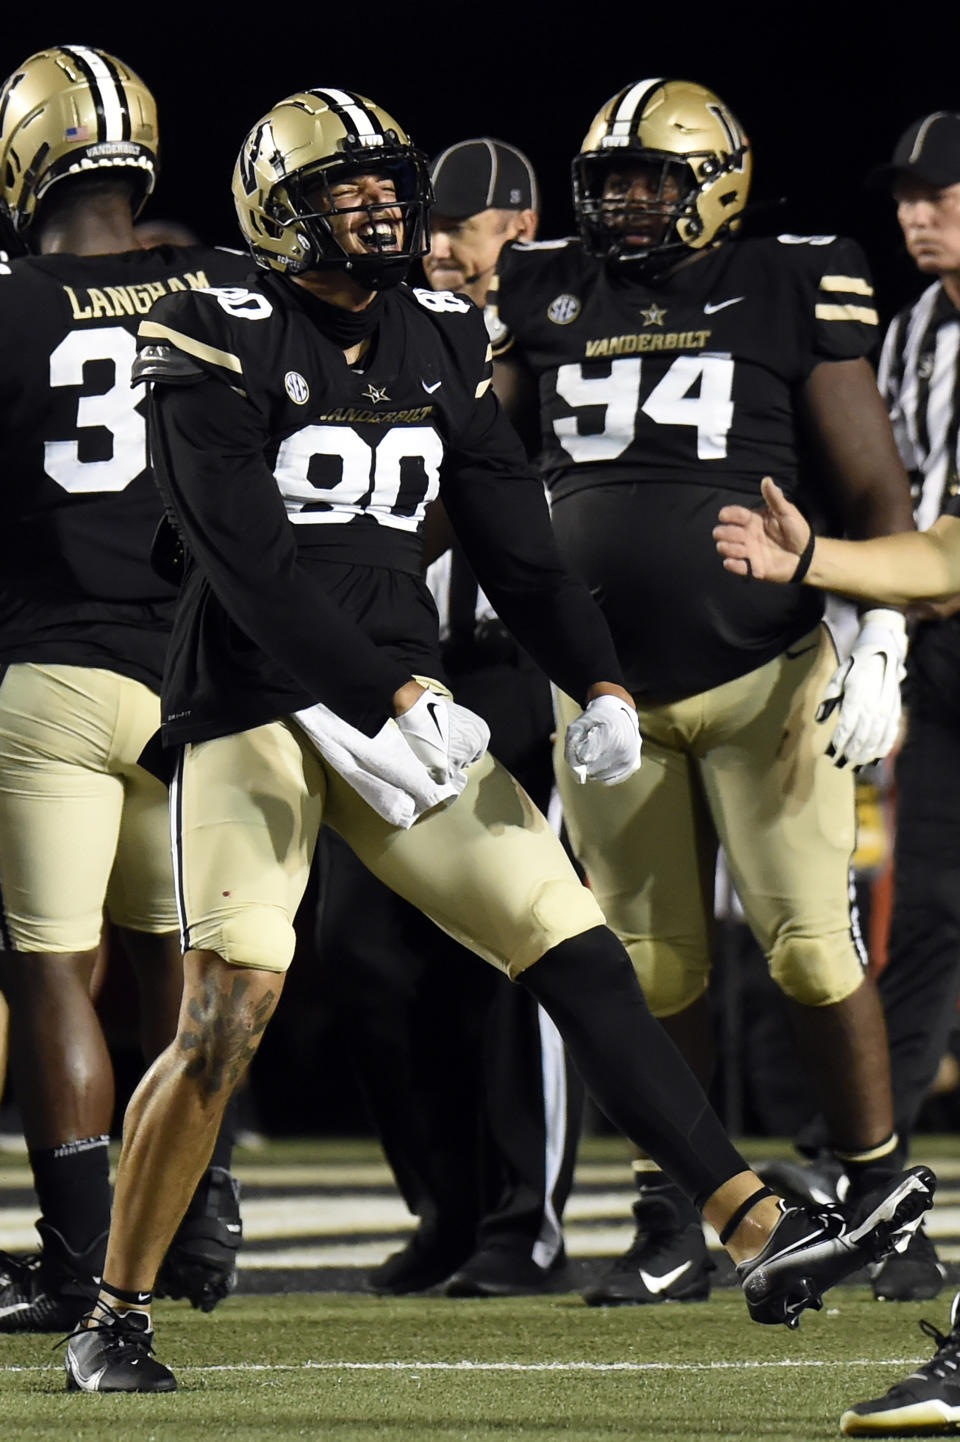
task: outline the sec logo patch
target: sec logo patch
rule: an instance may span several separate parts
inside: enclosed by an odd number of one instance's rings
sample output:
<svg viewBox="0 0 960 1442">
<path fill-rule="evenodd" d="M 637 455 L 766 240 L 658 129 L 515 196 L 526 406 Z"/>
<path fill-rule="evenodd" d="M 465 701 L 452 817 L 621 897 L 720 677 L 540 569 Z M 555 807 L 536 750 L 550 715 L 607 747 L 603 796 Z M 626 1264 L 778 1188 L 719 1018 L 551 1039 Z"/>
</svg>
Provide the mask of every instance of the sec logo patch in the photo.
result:
<svg viewBox="0 0 960 1442">
<path fill-rule="evenodd" d="M 558 296 L 551 302 L 547 310 L 548 319 L 552 322 L 559 325 L 567 325 L 576 319 L 580 312 L 581 306 L 579 299 L 573 295 L 565 293 Z"/>
<path fill-rule="evenodd" d="M 288 371 L 284 378 L 284 387 L 289 398 L 298 405 L 303 405 L 309 399 L 309 388 L 307 382 L 301 374 L 295 371 Z"/>
</svg>

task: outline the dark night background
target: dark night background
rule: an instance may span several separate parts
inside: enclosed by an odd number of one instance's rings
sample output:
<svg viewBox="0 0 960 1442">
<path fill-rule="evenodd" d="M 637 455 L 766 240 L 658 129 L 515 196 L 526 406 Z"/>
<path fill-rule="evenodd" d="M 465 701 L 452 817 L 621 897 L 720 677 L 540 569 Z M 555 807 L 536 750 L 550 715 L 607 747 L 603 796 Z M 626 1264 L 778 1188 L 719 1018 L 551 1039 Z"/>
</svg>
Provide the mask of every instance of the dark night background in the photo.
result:
<svg viewBox="0 0 960 1442">
<path fill-rule="evenodd" d="M 0 73 L 7 74 L 30 53 L 52 43 L 83 43 L 109 50 L 129 63 L 153 89 L 159 104 L 163 173 L 148 214 L 187 221 L 208 242 L 237 244 L 229 178 L 245 131 L 277 100 L 299 88 L 324 84 L 358 90 L 387 108 L 429 155 L 466 136 L 488 133 L 522 146 L 537 167 L 544 195 L 542 238 L 570 234 L 569 164 L 595 112 L 618 89 L 641 78 L 672 75 L 698 81 L 716 91 L 734 110 L 753 142 L 755 202 L 788 201 L 782 208 L 759 208 L 751 224 L 759 230 L 853 234 L 870 256 L 884 319 L 918 291 L 922 283 L 903 251 L 889 198 L 864 189 L 864 176 L 889 156 L 898 134 L 916 117 L 939 108 L 960 109 L 960 24 L 943 19 L 935 29 L 932 8 L 903 4 L 713 5 L 615 0 L 549 9 L 544 5 L 384 4 L 355 0 L 307 5 L 265 0 L 248 8 L 167 3 L 61 7 L 7 7 L 0 33 Z M 254 1071 L 263 1120 L 270 1131 L 353 1131 L 361 1115 L 309 944 L 308 894 L 300 953 Z M 131 1051 L 131 1084 L 138 1065 Z"/>
<path fill-rule="evenodd" d="M 913 118 L 937 108 L 960 108 L 960 24 L 944 18 L 935 29 L 932 8 L 906 4 L 701 4 L 613 0 L 551 8 L 541 4 L 487 5 L 451 0 L 416 5 L 357 0 L 307 4 L 200 5 L 180 3 L 38 7 L 34 20 L 26 7 L 10 7 L 0 34 L 0 69 L 6 75 L 28 54 L 52 42 L 88 43 L 116 53 L 141 74 L 158 98 L 164 171 L 149 212 L 190 221 L 206 240 L 232 244 L 236 232 L 228 183 L 243 134 L 273 102 L 303 86 L 328 84 L 357 90 L 389 109 L 428 154 L 469 135 L 491 133 L 526 149 L 539 172 L 544 197 L 543 238 L 570 233 L 569 164 L 595 111 L 621 87 L 642 77 L 674 75 L 699 81 L 715 90 L 735 112 L 754 143 L 754 200 L 790 199 L 785 211 L 758 213 L 753 223 L 763 229 L 853 233 L 867 248 L 880 288 L 880 306 L 886 315 L 918 289 L 914 270 L 901 251 L 889 203 L 863 192 L 862 177 L 890 153 L 897 136 Z"/>
</svg>

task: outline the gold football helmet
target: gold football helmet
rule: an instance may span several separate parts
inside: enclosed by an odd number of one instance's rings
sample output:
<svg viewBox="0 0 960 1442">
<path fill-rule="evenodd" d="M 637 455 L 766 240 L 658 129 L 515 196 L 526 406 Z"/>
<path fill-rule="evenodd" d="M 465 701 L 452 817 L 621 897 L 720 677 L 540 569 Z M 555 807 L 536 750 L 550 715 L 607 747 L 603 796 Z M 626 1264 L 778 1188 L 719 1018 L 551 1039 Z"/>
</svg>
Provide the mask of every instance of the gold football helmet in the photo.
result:
<svg viewBox="0 0 960 1442">
<path fill-rule="evenodd" d="M 120 61 L 105 52 L 82 46 L 58 46 L 33 54 L 10 75 L 0 92 L 0 205 L 17 234 L 24 235 L 35 220 L 40 203 L 54 184 L 67 177 L 123 170 L 134 182 L 134 215 L 154 188 L 158 166 L 158 140 L 156 106 L 153 96 L 136 74 Z"/>
<path fill-rule="evenodd" d="M 673 258 L 683 248 L 698 250 L 717 244 L 735 230 L 747 201 L 752 165 L 749 143 L 736 117 L 716 95 L 696 83 L 672 79 L 645 79 L 622 89 L 597 113 L 573 162 L 573 203 L 584 247 L 592 254 L 607 260 L 649 261 L 655 257 Z M 642 166 L 654 185 L 644 200 L 628 199 L 623 187 L 608 186 L 608 177 Z M 631 244 L 625 222 L 627 214 L 644 217 L 637 229 L 648 228 L 640 243 Z"/>
<path fill-rule="evenodd" d="M 319 88 L 293 94 L 277 104 L 253 128 L 244 143 L 234 171 L 233 192 L 240 226 L 258 265 L 291 274 L 331 266 L 346 268 L 374 289 L 386 288 L 402 280 L 410 261 L 429 249 L 428 213 L 432 198 L 427 161 L 392 116 L 359 94 L 332 88 Z M 365 256 L 350 255 L 337 239 L 330 216 L 365 211 L 370 221 L 370 243 L 377 245 L 377 215 L 389 208 L 403 213 L 402 245 Z M 375 172 L 394 179 L 397 199 L 388 206 L 376 202 L 345 211 L 334 204 L 330 189 L 340 178 L 359 172 Z"/>
</svg>

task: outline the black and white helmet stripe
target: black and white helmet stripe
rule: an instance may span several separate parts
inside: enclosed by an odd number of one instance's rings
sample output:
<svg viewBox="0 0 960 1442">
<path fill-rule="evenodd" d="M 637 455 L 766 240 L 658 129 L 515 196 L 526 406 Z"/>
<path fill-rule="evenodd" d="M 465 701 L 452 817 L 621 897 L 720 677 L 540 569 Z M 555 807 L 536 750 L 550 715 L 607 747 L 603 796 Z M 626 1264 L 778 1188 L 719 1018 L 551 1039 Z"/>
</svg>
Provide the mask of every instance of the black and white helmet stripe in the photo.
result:
<svg viewBox="0 0 960 1442">
<path fill-rule="evenodd" d="M 62 46 L 61 51 L 76 65 L 89 85 L 97 116 L 98 126 L 97 142 L 129 140 L 131 133 L 130 111 L 122 82 L 115 66 L 104 55 L 87 47 L 77 46 Z"/>
<path fill-rule="evenodd" d="M 362 146 L 379 147 L 383 143 L 384 131 L 377 117 L 365 104 L 362 98 L 353 93 L 331 88 L 316 88 L 305 92 L 325 101 L 342 122 L 348 133 L 356 135 L 358 143 Z"/>
<path fill-rule="evenodd" d="M 623 147 L 631 145 L 633 138 L 634 121 L 638 113 L 642 115 L 650 97 L 663 82 L 662 78 L 640 80 L 625 91 L 611 117 L 609 129 L 602 142 L 603 147 Z"/>
</svg>

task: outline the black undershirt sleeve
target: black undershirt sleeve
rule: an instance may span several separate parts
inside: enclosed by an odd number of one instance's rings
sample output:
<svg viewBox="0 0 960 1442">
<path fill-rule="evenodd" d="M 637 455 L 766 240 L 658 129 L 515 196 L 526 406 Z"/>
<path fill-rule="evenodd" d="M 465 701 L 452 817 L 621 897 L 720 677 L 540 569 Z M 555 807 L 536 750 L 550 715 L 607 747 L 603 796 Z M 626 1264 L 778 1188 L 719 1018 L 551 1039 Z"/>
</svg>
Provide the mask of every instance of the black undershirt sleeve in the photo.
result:
<svg viewBox="0 0 960 1442">
<path fill-rule="evenodd" d="M 585 584 L 567 571 L 557 548 L 542 483 L 527 463 L 519 441 L 491 391 L 476 407 L 471 423 L 445 458 L 441 473 L 441 495 L 455 531 L 481 586 L 502 621 L 548 677 L 582 705 L 589 688 L 596 682 L 623 684 L 622 672 L 605 619 Z"/>
<path fill-rule="evenodd" d="M 254 406 L 220 382 L 212 379 L 175 387 L 156 384 L 151 388 L 149 419 L 151 454 L 157 479 L 189 555 L 236 626 L 313 697 L 324 702 L 342 718 L 372 736 L 392 713 L 392 694 L 410 678 L 409 672 L 375 645 L 299 562 L 296 541 L 274 478 L 264 459 L 265 432 Z"/>
</svg>

